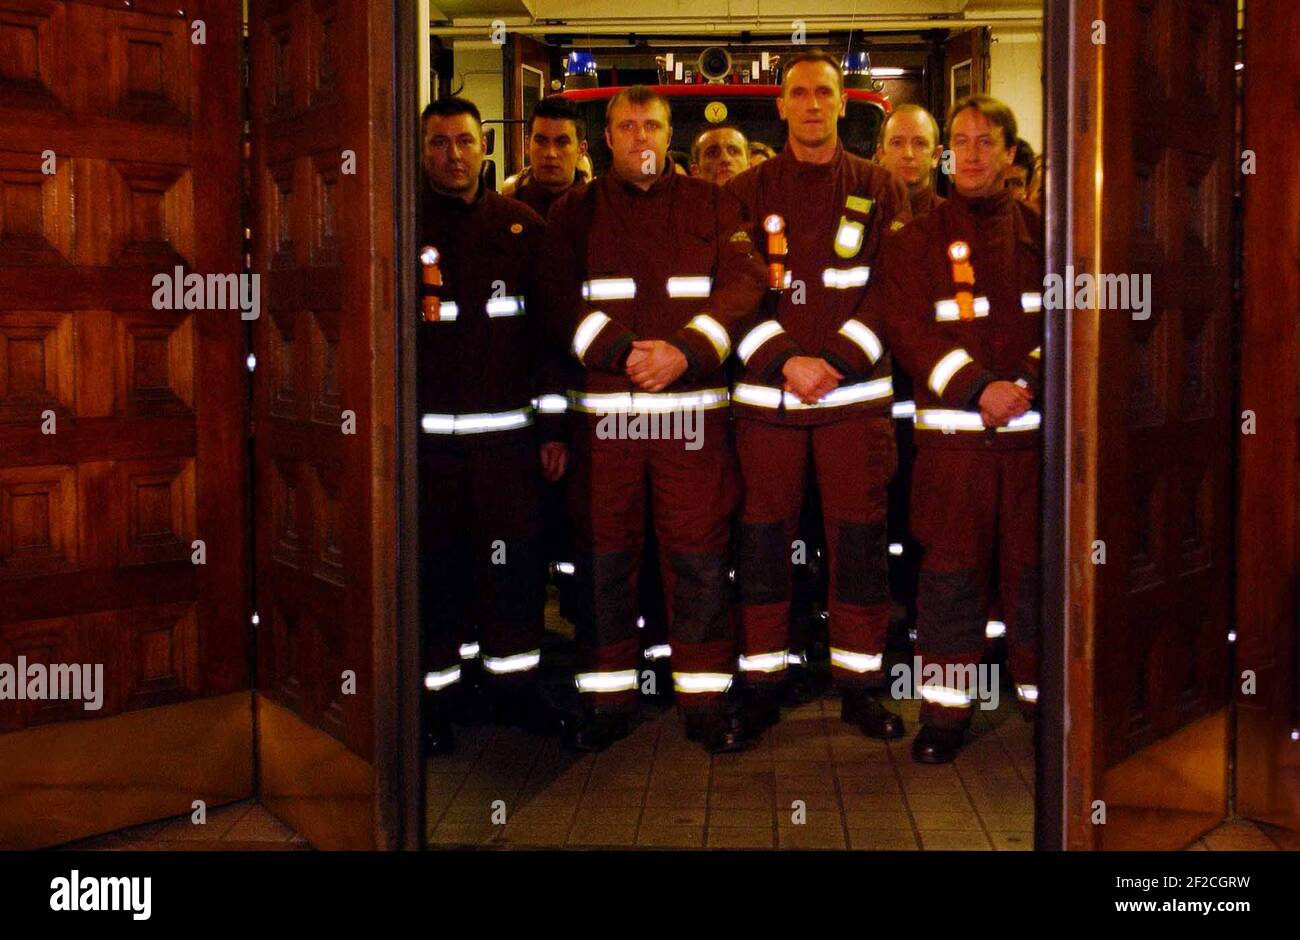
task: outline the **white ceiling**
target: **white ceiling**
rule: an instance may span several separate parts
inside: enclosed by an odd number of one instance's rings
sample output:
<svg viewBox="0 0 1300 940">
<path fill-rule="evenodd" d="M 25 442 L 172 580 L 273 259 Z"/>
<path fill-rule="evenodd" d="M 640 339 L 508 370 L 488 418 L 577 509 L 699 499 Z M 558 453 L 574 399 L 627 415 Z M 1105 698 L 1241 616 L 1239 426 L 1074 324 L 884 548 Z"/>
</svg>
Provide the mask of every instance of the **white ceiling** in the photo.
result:
<svg viewBox="0 0 1300 940">
<path fill-rule="evenodd" d="M 780 32 L 790 30 L 794 20 L 803 20 L 808 31 L 854 27 L 868 29 L 911 29 L 966 25 L 1032 25 L 1042 19 L 1042 0 L 820 0 L 814 5 L 805 0 L 658 0 L 653 15 L 631 13 L 638 7 L 623 0 L 431 0 L 431 16 L 437 32 L 477 26 L 502 18 L 510 27 L 531 32 L 680 32 L 684 31 L 723 32 L 746 28 Z"/>
</svg>

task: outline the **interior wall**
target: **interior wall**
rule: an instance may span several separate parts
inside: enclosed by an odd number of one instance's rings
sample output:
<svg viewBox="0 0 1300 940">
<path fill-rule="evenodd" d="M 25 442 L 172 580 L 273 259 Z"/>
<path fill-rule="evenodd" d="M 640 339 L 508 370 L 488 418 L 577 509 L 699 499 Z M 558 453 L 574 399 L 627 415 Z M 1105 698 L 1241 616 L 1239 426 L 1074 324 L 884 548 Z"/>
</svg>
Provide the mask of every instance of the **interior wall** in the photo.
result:
<svg viewBox="0 0 1300 940">
<path fill-rule="evenodd" d="M 1021 137 L 1032 145 L 1036 153 L 1042 152 L 1043 143 L 1042 36 L 1041 30 L 1007 29 L 994 28 L 991 32 L 989 75 L 991 95 L 1007 103 L 1016 115 Z"/>
<path fill-rule="evenodd" d="M 458 38 L 454 45 L 454 73 L 451 84 L 453 90 L 460 88 L 458 94 L 474 102 L 479 109 L 484 122 L 499 122 L 506 116 L 505 89 L 502 47 L 487 40 L 477 41 Z M 505 136 L 498 130 L 496 151 L 487 161 L 496 164 L 496 180 L 503 180 L 509 173 L 506 162 Z"/>
</svg>

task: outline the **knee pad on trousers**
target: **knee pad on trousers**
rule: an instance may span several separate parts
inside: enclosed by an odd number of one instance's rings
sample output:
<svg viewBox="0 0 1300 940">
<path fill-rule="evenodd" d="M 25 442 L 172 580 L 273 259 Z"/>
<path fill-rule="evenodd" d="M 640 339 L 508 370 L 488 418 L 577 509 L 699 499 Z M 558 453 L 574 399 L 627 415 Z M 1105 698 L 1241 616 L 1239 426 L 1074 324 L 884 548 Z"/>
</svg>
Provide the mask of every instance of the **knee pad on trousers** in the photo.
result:
<svg viewBox="0 0 1300 940">
<path fill-rule="evenodd" d="M 865 607 L 887 602 L 889 598 L 885 535 L 886 527 L 884 521 L 875 523 L 840 522 L 834 537 L 836 541 L 836 588 L 834 600 L 845 604 Z"/>
<path fill-rule="evenodd" d="M 575 580 L 577 584 L 579 615 L 575 630 L 575 638 L 579 644 L 589 646 L 608 646 L 636 638 L 636 593 L 632 590 L 631 576 L 638 558 L 629 552 L 580 554 L 575 561 Z"/>
<path fill-rule="evenodd" d="M 985 640 L 986 613 L 979 601 L 981 594 L 978 572 L 974 569 L 941 572 L 921 570 L 918 597 L 921 604 L 917 623 L 919 648 L 931 656 L 960 656 L 982 648 Z"/>
<path fill-rule="evenodd" d="M 715 553 L 673 554 L 670 561 L 674 577 L 672 639 L 687 643 L 705 643 L 728 639 L 730 632 L 727 601 L 729 589 L 726 560 L 723 555 Z"/>
<path fill-rule="evenodd" d="M 1040 567 L 1036 566 L 1024 566 L 1020 572 L 1017 587 L 1017 596 L 1015 608 L 1015 629 L 1016 635 L 1013 639 L 1018 645 L 1033 646 L 1037 643 L 1040 629 Z"/>
<path fill-rule="evenodd" d="M 537 616 L 544 600 L 543 564 L 539 541 L 531 538 L 508 539 L 505 549 L 504 564 L 489 564 L 490 595 L 487 599 L 488 616 L 495 621 L 524 621 Z"/>
<path fill-rule="evenodd" d="M 788 547 L 783 522 L 743 524 L 739 525 L 739 542 L 737 550 L 737 583 L 742 605 L 758 605 L 789 601 L 791 596 Z"/>
</svg>

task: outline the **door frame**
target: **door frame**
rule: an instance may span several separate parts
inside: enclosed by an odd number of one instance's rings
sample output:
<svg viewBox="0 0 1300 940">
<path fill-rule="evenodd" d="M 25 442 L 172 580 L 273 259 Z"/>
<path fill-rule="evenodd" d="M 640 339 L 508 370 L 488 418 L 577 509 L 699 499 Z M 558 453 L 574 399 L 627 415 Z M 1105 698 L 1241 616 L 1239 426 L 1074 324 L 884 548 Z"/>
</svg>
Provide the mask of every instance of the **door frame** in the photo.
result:
<svg viewBox="0 0 1300 940">
<path fill-rule="evenodd" d="M 1067 824 L 1066 785 L 1070 771 L 1066 746 L 1067 618 L 1066 578 L 1069 535 L 1066 501 L 1068 490 L 1067 467 L 1067 328 L 1065 311 L 1044 311 L 1043 357 L 1045 406 L 1042 410 L 1041 596 L 1042 600 L 1038 716 L 1035 746 L 1035 850 L 1064 850 Z M 1047 169 L 1043 193 L 1045 273 L 1063 273 L 1073 250 L 1070 194 L 1073 188 L 1073 154 L 1070 146 L 1075 120 L 1071 90 L 1079 67 L 1074 58 L 1074 0 L 1045 0 L 1043 29 L 1044 125 L 1044 165 Z"/>
<path fill-rule="evenodd" d="M 395 766 L 379 793 L 395 792 L 396 804 L 392 808 L 396 839 L 388 848 L 410 851 L 423 849 L 425 840 L 425 789 L 420 727 L 422 694 L 418 579 L 418 500 L 416 376 L 416 326 L 414 318 L 401 313 L 416 308 L 418 292 L 416 211 L 421 137 L 419 125 L 421 62 L 427 62 L 428 35 L 427 4 L 394 0 L 394 130 L 393 179 L 395 202 L 396 351 L 397 355 L 396 500 L 397 540 L 396 695 L 392 742 L 388 753 Z"/>
</svg>

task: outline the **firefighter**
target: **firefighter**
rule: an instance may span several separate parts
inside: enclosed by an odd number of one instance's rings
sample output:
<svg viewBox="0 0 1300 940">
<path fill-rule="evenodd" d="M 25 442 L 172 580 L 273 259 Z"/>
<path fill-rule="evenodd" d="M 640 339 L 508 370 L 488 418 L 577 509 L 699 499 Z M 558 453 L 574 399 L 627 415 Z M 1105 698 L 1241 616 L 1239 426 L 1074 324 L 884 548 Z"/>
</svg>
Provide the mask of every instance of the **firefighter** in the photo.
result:
<svg viewBox="0 0 1300 940">
<path fill-rule="evenodd" d="M 912 415 L 914 406 L 912 377 L 895 361 L 893 365 L 895 432 L 898 456 L 898 469 L 888 488 L 888 525 L 891 548 L 891 582 L 894 596 L 907 610 L 899 625 L 900 632 L 914 627 L 916 590 L 919 573 L 919 548 L 911 534 L 908 507 L 914 453 Z M 935 192 L 934 175 L 942 153 L 939 128 L 933 116 L 917 104 L 903 104 L 894 108 L 882 126 L 875 159 L 907 186 L 912 218 L 923 216 L 945 200 Z"/>
<path fill-rule="evenodd" d="M 754 712 L 769 723 L 778 720 L 779 687 L 791 656 L 790 633 L 792 563 L 806 563 L 808 548 L 796 539 L 807 468 L 812 467 L 820 494 L 828 553 L 831 674 L 842 697 L 842 718 L 872 737 L 893 738 L 903 734 L 902 720 L 881 703 L 884 643 L 890 610 L 886 554 L 886 487 L 895 465 L 891 378 L 878 324 L 865 322 L 854 313 L 872 275 L 882 235 L 909 218 L 905 187 L 883 169 L 846 151 L 837 137 L 837 121 L 846 105 L 839 62 L 823 51 L 798 54 L 786 65 L 778 111 L 787 125 L 788 143 L 779 155 L 740 175 L 728 188 L 744 203 L 756 239 L 768 249 L 770 302 L 749 324 L 735 351 L 743 368 L 733 393 L 738 452 L 745 490 L 737 556 L 742 632 L 739 666 Z"/>
<path fill-rule="evenodd" d="M 556 332 L 583 367 L 582 384 L 569 394 L 574 420 L 574 470 L 570 490 L 578 552 L 575 572 L 585 601 L 577 624 L 578 686 L 584 717 L 567 738 L 572 748 L 599 751 L 627 732 L 639 684 L 636 596 L 648 489 L 668 615 L 674 690 L 690 736 L 712 752 L 745 748 L 754 742 L 729 691 L 734 673 L 734 641 L 729 612 L 728 531 L 738 498 L 738 482 L 728 438 L 728 397 L 723 367 L 733 345 L 735 324 L 757 307 L 764 290 L 764 272 L 734 200 L 723 189 L 679 174 L 665 157 L 672 131 L 668 101 L 648 88 L 634 85 L 612 97 L 607 107 L 605 139 L 612 155 L 612 172 L 567 195 L 551 209 L 551 225 L 574 237 L 548 240 L 542 268 L 545 294 L 554 305 Z"/>
<path fill-rule="evenodd" d="M 574 105 L 560 96 L 547 96 L 537 103 L 530 118 L 527 142 L 529 165 L 521 173 L 511 177 L 503 184 L 502 193 L 523 202 L 545 219 L 551 206 L 574 185 L 587 179 L 587 173 L 578 166 L 587 153 L 586 126 L 584 118 Z"/>
<path fill-rule="evenodd" d="M 905 228 L 886 248 L 882 262 L 885 283 L 867 299 L 886 315 L 886 337 L 898 359 L 916 379 L 915 437 L 917 445 L 911 503 L 914 532 L 923 549 L 918 601 L 917 648 L 922 674 L 911 678 L 922 696 L 921 729 L 912 746 L 915 761 L 945 763 L 957 755 L 972 711 L 972 679 L 982 651 L 996 549 L 997 591 L 1006 628 L 1009 662 L 1021 708 L 1031 718 L 1036 700 L 1039 569 L 1038 535 L 1040 351 L 1043 255 L 1039 216 L 1004 187 L 1002 175 L 1015 156 L 1016 120 L 1009 107 L 993 98 L 973 96 L 956 103 L 948 120 L 949 145 L 955 155 L 954 192 L 945 203 Z"/>
<path fill-rule="evenodd" d="M 691 146 L 690 175 L 723 186 L 748 167 L 748 143 L 743 133 L 736 127 L 729 125 L 719 125 L 706 129 L 697 135 Z"/>
<path fill-rule="evenodd" d="M 927 213 L 944 201 L 934 190 L 934 174 L 942 154 L 938 125 L 933 116 L 921 106 L 913 104 L 903 104 L 894 108 L 882 127 L 875 160 L 900 179 L 907 187 L 912 218 L 917 218 Z"/>
<path fill-rule="evenodd" d="M 1012 163 L 1003 174 L 1003 185 L 1012 192 L 1015 198 L 1023 202 L 1029 202 L 1032 191 L 1036 159 L 1032 146 L 1025 140 L 1018 138 L 1016 142 L 1015 156 Z"/>
<path fill-rule="evenodd" d="M 539 696 L 537 682 L 543 626 L 543 560 L 540 550 L 539 488 L 542 477 L 557 479 L 566 471 L 567 450 L 547 421 L 539 423 L 532 403 L 541 320 L 534 309 L 533 274 L 545 224 L 535 212 L 482 186 L 479 175 L 485 154 L 479 112 L 472 102 L 451 96 L 429 104 L 423 115 L 423 164 L 429 182 L 423 193 L 420 263 L 424 287 L 418 312 L 417 353 L 418 368 L 421 609 L 425 636 L 425 741 L 429 753 L 448 753 L 453 745 L 450 718 L 462 677 L 462 658 L 480 663 L 492 713 L 498 721 L 548 733 L 560 730 L 557 714 Z M 465 643 L 468 624 L 478 625 L 478 635 Z"/>
</svg>

